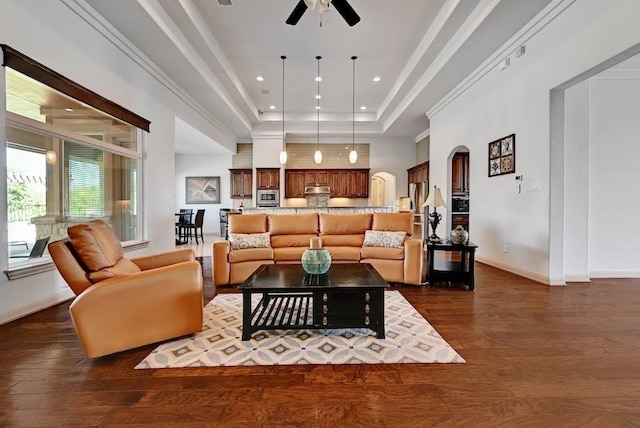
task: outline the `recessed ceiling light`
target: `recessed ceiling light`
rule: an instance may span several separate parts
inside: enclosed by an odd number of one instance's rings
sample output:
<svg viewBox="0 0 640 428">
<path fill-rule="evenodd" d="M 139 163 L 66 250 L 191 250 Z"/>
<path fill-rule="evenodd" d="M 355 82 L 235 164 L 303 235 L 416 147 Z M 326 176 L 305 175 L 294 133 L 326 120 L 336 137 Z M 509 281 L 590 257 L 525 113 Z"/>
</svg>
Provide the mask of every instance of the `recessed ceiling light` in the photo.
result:
<svg viewBox="0 0 640 428">
<path fill-rule="evenodd" d="M 261 76 L 257 76 L 256 79 L 256 80 L 261 82 L 262 81 L 265 79 Z"/>
<path fill-rule="evenodd" d="M 373 79 L 374 82 L 378 82 L 382 79 L 378 76 L 375 76 Z"/>
<path fill-rule="evenodd" d="M 317 94 L 316 96 L 315 94 L 315 99 L 321 99 L 322 98 L 321 95 Z"/>
<path fill-rule="evenodd" d="M 317 76 L 315 79 L 316 83 L 317 82 L 323 81 L 322 80 L 321 76 Z"/>
<path fill-rule="evenodd" d="M 368 108 L 365 106 L 361 106 L 360 108 L 361 110 L 365 110 Z"/>
<path fill-rule="evenodd" d="M 269 109 L 270 108 L 272 110 L 276 109 L 276 106 L 274 105 L 270 105 Z"/>
</svg>

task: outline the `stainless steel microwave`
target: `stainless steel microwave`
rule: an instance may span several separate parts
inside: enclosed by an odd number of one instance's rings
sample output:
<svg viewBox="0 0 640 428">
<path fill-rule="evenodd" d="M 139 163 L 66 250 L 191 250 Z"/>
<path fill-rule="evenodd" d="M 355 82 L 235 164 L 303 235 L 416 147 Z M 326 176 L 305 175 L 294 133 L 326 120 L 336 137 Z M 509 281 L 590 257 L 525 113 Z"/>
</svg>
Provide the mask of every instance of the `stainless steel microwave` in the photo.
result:
<svg viewBox="0 0 640 428">
<path fill-rule="evenodd" d="M 279 206 L 279 190 L 275 189 L 270 189 L 266 190 L 257 190 L 256 205 L 259 207 L 275 207 Z"/>
</svg>

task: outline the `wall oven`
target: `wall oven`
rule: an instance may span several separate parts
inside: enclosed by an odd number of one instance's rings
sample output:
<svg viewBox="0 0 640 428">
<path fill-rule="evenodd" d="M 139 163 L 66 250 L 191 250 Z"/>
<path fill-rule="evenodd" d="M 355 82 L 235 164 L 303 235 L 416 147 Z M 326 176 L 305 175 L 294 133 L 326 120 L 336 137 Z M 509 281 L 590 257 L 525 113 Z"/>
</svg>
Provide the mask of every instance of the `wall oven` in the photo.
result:
<svg viewBox="0 0 640 428">
<path fill-rule="evenodd" d="M 257 207 L 279 207 L 279 190 L 275 189 L 270 189 L 268 190 L 257 190 L 256 203 Z"/>
</svg>

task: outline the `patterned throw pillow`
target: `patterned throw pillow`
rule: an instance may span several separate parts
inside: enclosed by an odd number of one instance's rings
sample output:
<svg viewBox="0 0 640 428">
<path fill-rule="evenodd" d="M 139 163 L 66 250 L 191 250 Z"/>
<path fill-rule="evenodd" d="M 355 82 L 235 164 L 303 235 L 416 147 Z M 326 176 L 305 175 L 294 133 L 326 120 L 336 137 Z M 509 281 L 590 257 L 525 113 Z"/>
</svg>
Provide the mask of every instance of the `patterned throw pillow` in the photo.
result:
<svg viewBox="0 0 640 428">
<path fill-rule="evenodd" d="M 393 232 L 395 231 L 379 231 L 365 230 L 365 237 L 363 245 L 365 247 L 375 247 L 398 248 L 402 248 L 407 233 L 403 231 Z"/>
<path fill-rule="evenodd" d="M 229 240 L 231 245 L 231 249 L 234 250 L 250 248 L 267 248 L 271 247 L 270 238 L 270 234 L 267 232 L 263 233 L 247 234 L 243 234 L 229 233 Z"/>
</svg>

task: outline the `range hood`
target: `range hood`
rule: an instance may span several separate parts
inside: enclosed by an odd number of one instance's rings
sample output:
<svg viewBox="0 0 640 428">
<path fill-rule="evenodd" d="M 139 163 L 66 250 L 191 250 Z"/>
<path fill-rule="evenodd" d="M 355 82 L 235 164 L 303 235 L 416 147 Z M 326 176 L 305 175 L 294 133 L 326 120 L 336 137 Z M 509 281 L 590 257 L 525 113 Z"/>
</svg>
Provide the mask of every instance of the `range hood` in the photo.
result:
<svg viewBox="0 0 640 428">
<path fill-rule="evenodd" d="M 311 194 L 311 195 L 318 194 L 330 194 L 330 187 L 326 186 L 306 186 L 305 189 L 304 193 L 308 195 Z"/>
</svg>

